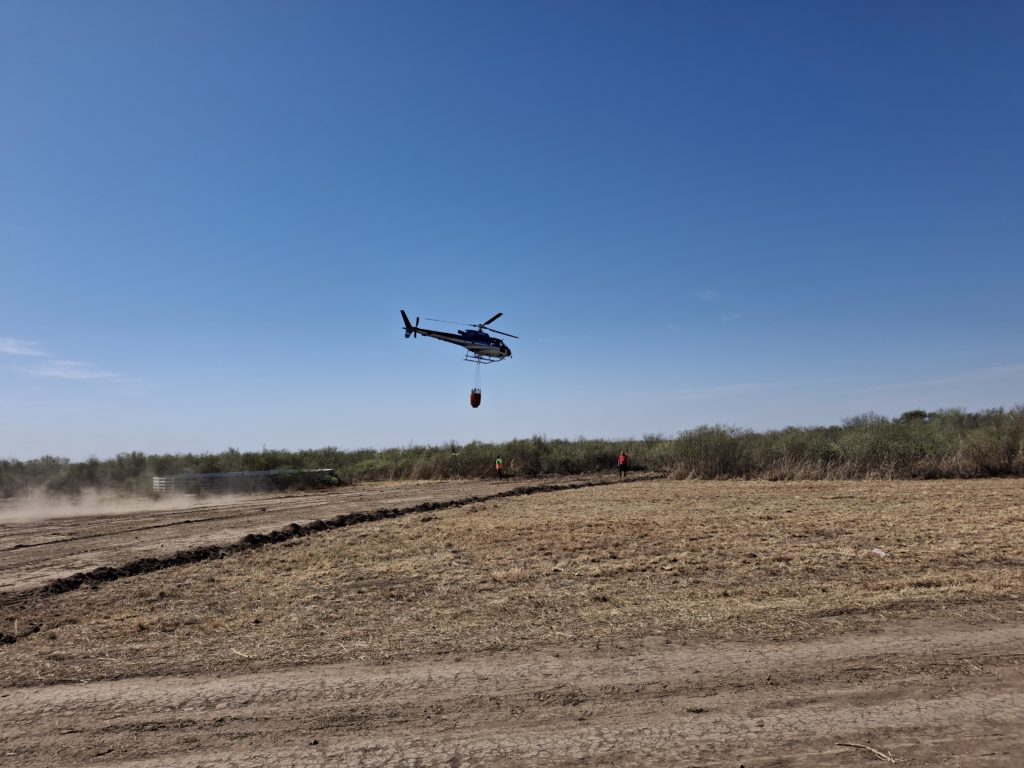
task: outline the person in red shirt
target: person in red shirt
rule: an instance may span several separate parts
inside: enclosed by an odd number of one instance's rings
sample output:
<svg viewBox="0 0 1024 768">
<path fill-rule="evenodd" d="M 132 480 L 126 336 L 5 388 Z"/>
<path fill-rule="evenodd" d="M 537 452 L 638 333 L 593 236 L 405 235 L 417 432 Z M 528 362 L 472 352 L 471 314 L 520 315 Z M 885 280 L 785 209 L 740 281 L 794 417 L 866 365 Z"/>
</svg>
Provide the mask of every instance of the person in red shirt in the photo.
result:
<svg viewBox="0 0 1024 768">
<path fill-rule="evenodd" d="M 628 469 L 628 465 L 629 461 L 628 456 L 624 449 L 620 451 L 618 458 L 618 466 L 620 474 L 620 477 L 625 477 L 626 473 Z"/>
</svg>

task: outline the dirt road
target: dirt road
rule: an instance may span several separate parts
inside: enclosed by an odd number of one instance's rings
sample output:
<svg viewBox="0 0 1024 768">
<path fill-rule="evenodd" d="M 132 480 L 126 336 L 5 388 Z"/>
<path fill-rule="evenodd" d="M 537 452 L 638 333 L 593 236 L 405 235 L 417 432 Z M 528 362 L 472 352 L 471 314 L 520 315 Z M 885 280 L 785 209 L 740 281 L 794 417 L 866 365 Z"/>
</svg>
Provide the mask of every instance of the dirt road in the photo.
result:
<svg viewBox="0 0 1024 768">
<path fill-rule="evenodd" d="M 0 690 L 0 763 L 7 765 L 235 766 L 544 765 L 856 766 L 885 764 L 867 746 L 910 766 L 1019 766 L 1024 746 L 1024 625 L 1002 624 L 980 627 L 918 622 L 876 633 L 785 644 L 736 643 L 689 647 L 662 637 L 598 648 L 564 647 L 532 652 L 439 658 L 378 666 L 343 664 L 234 676 L 149 678 Z"/>
</svg>

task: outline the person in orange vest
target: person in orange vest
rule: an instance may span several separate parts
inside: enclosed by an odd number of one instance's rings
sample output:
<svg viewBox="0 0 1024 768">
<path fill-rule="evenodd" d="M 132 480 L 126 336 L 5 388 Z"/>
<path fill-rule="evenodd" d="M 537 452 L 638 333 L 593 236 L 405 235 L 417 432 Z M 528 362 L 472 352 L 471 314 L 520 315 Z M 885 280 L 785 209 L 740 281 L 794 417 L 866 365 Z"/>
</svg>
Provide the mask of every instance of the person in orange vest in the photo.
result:
<svg viewBox="0 0 1024 768">
<path fill-rule="evenodd" d="M 625 477 L 628 467 L 629 460 L 626 452 L 623 448 L 618 457 L 618 466 L 620 474 L 620 477 Z"/>
<path fill-rule="evenodd" d="M 497 476 L 500 481 L 504 479 L 504 469 L 503 462 L 500 456 L 498 456 L 495 461 L 495 468 Z"/>
</svg>

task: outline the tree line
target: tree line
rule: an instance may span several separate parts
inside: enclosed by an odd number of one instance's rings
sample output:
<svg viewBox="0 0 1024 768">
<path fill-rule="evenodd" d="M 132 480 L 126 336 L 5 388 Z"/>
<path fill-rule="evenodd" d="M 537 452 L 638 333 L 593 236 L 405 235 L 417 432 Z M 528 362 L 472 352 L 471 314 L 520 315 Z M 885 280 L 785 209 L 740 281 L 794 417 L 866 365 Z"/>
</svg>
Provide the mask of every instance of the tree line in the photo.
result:
<svg viewBox="0 0 1024 768">
<path fill-rule="evenodd" d="M 840 425 L 824 427 L 797 427 L 761 432 L 725 426 L 701 426 L 670 437 L 655 433 L 628 440 L 524 438 L 501 443 L 479 442 L 346 451 L 333 447 L 298 451 L 276 450 L 245 452 L 232 448 L 220 453 L 147 454 L 133 450 L 104 460 L 93 457 L 79 463 L 51 455 L 25 461 L 12 459 L 0 460 L 0 499 L 37 491 L 74 497 L 88 490 L 141 495 L 152 491 L 152 477 L 179 474 L 284 469 L 301 470 L 332 469 L 333 473 L 317 482 L 328 484 L 348 484 L 361 481 L 412 479 L 477 478 L 492 476 L 495 457 L 502 456 L 507 473 L 514 476 L 563 475 L 614 471 L 619 450 L 628 451 L 632 469 L 662 472 L 673 478 L 845 479 L 870 478 L 967 478 L 1024 475 L 1024 404 L 1008 410 L 998 408 L 973 413 L 955 409 L 932 412 L 913 410 L 893 419 L 870 413 L 847 419 Z M 309 477 L 299 475 L 293 482 L 309 487 Z"/>
</svg>

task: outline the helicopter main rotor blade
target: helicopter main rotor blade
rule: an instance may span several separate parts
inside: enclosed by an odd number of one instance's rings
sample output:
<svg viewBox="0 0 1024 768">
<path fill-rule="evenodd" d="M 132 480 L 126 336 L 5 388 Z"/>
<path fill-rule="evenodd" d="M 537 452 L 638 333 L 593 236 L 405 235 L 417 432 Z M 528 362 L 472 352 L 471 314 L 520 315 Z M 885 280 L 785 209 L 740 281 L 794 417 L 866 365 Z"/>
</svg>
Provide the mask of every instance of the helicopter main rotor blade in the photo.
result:
<svg viewBox="0 0 1024 768">
<path fill-rule="evenodd" d="M 488 331 L 513 338 L 519 339 L 518 336 L 504 332 L 498 331 L 488 328 L 489 324 L 503 315 L 500 311 L 486 322 L 481 324 L 465 323 L 436 318 L 422 318 L 429 322 L 434 322 L 447 324 L 467 328 L 477 328 L 481 330 L 487 328 Z M 417 318 L 417 327 L 418 323 L 419 318 Z"/>
</svg>

